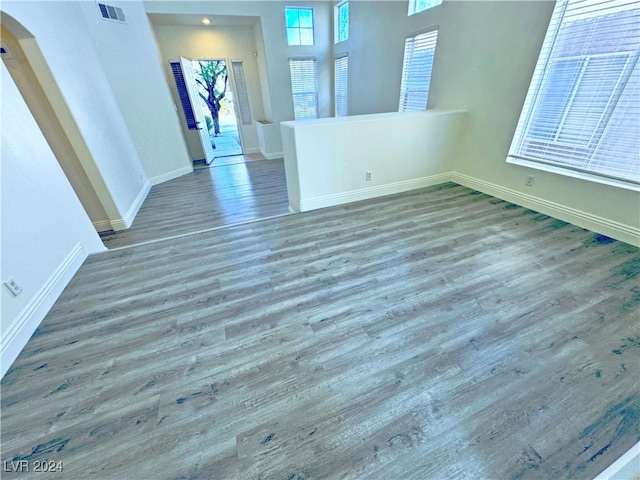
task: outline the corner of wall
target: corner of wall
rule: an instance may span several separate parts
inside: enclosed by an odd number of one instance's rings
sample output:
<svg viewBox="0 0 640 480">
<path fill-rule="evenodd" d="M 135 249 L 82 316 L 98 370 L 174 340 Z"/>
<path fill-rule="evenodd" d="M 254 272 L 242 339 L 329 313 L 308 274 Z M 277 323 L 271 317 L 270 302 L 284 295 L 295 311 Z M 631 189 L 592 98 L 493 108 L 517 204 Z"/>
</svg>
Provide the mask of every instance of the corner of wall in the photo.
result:
<svg viewBox="0 0 640 480">
<path fill-rule="evenodd" d="M 154 186 L 174 179 L 179 177 L 193 172 L 193 165 L 186 165 L 186 166 L 152 177 L 149 180 L 150 186 Z"/>
<path fill-rule="evenodd" d="M 589 230 L 640 247 L 640 228 L 618 222 L 538 197 L 520 192 L 500 185 L 475 178 L 455 171 L 451 177 L 452 181 L 459 184 L 536 211 Z"/>
<path fill-rule="evenodd" d="M 119 231 L 127 229 L 132 225 L 135 218 L 151 188 L 151 184 L 150 180 L 146 180 L 142 187 L 123 218 L 110 221 L 114 231 Z"/>
<path fill-rule="evenodd" d="M 79 269 L 88 255 L 79 242 L 67 256 L 26 306 L 7 331 L 3 332 L 0 350 L 0 377 L 4 376 L 29 340 L 36 331 L 45 316 Z"/>
</svg>

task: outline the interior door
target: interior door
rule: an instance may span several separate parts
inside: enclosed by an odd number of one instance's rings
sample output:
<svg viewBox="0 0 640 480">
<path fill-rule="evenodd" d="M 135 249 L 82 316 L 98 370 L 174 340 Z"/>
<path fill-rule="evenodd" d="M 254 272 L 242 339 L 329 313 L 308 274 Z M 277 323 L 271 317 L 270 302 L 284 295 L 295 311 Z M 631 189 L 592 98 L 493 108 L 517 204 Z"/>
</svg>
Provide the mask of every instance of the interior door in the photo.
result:
<svg viewBox="0 0 640 480">
<path fill-rule="evenodd" d="M 196 120 L 196 124 L 205 157 L 206 164 L 210 164 L 214 157 L 214 151 L 207 127 L 202 107 L 202 102 L 199 95 L 192 67 L 191 60 L 181 57 L 180 61 L 183 77 L 185 81 L 187 92 L 191 105 L 194 116 Z"/>
</svg>

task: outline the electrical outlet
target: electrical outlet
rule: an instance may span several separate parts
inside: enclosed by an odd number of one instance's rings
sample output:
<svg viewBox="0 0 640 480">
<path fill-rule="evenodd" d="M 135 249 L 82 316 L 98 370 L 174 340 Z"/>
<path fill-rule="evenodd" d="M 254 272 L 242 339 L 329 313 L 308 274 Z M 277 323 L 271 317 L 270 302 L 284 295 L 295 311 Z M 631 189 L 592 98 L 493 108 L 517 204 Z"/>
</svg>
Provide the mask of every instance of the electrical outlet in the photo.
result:
<svg viewBox="0 0 640 480">
<path fill-rule="evenodd" d="M 365 180 L 367 181 L 371 181 L 372 173 L 371 171 L 367 171 L 365 174 Z"/>
<path fill-rule="evenodd" d="M 533 186 L 534 182 L 534 178 L 536 178 L 532 175 L 528 175 L 526 179 L 525 184 L 527 186 Z"/>
<path fill-rule="evenodd" d="M 22 288 L 18 285 L 13 277 L 10 277 L 8 280 L 4 281 L 4 285 L 9 289 L 14 296 L 18 296 L 22 291 Z"/>
</svg>

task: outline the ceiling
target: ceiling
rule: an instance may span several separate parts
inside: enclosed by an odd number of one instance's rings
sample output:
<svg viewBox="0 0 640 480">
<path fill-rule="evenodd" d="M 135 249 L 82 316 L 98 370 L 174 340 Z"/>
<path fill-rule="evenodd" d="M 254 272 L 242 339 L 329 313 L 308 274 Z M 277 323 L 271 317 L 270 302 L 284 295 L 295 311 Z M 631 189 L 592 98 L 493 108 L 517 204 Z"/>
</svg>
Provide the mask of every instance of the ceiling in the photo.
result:
<svg viewBox="0 0 640 480">
<path fill-rule="evenodd" d="M 151 13 L 147 15 L 153 25 L 171 25 L 194 26 L 247 26 L 254 25 L 259 19 L 259 17 L 253 16 L 212 15 L 178 14 L 163 14 Z M 210 25 L 203 25 L 202 19 L 206 17 L 210 20 Z"/>
</svg>

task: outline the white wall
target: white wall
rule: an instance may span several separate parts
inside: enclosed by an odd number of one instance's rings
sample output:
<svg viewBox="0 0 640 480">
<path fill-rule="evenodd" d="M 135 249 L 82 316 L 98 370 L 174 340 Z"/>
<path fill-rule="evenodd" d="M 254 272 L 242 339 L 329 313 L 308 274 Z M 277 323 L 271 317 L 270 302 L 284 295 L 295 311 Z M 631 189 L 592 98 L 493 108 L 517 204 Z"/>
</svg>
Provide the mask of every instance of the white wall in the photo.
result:
<svg viewBox="0 0 640 480">
<path fill-rule="evenodd" d="M 407 1 L 351 1 L 350 6 L 350 24 L 348 40 L 333 45 L 333 55 L 348 53 L 349 57 L 348 88 L 348 115 L 357 115 L 397 111 L 398 107 L 405 37 L 407 33 Z"/>
<path fill-rule="evenodd" d="M 433 185 L 448 181 L 463 127 L 465 115 L 464 111 L 429 110 L 425 112 L 389 113 L 287 122 L 281 124 L 285 165 L 290 208 L 294 211 L 304 211 L 366 199 Z M 371 175 L 370 180 L 365 176 L 368 171 Z"/>
<path fill-rule="evenodd" d="M 109 216 L 97 194 L 98 189 L 92 185 L 91 181 L 84 168 L 79 146 L 76 137 L 76 145 L 72 145 L 59 118 L 70 118 L 71 116 L 58 90 L 52 92 L 55 82 L 48 82 L 48 92 L 43 91 L 42 84 L 50 73 L 34 39 L 24 32 L 27 37 L 19 41 L 4 25 L 0 24 L 0 33 L 3 45 L 10 52 L 3 55 L 3 60 L 44 135 L 97 231 L 111 230 Z M 30 62 L 25 53 L 24 44 L 32 56 Z M 7 23 L 8 16 L 4 13 L 2 20 Z M 41 68 L 33 67 L 31 63 L 36 63 Z"/>
<path fill-rule="evenodd" d="M 65 100 L 88 150 L 109 193 L 120 218 L 110 220 L 119 228 L 125 228 L 130 225 L 148 190 L 147 177 L 103 65 L 97 52 L 97 48 L 87 23 L 81 3 L 76 1 L 57 2 L 39 1 L 28 2 L 4 1 L 1 9 L 10 15 L 33 35 Z"/>
<path fill-rule="evenodd" d="M 555 1 L 498 1 L 492 2 L 452 1 L 424 15 L 424 20 L 415 18 L 408 28 L 414 28 L 420 24 L 436 24 L 440 27 L 429 106 L 441 108 L 466 108 L 469 113 L 467 128 L 455 167 L 460 182 L 494 195 L 549 214 L 580 226 L 636 244 L 640 241 L 640 198 L 637 192 L 510 164 L 505 161 Z M 524 186 L 528 174 L 536 176 L 533 187 Z"/>
<path fill-rule="evenodd" d="M 24 291 L 15 298 L 4 285 L 0 286 L 1 294 L 1 375 L 5 373 L 49 309 L 88 254 L 104 250 L 102 243 L 25 103 L 3 62 L 0 66 L 1 95 L 1 163 L 0 228 L 2 233 L 1 252 L 1 281 L 13 277 Z"/>
<path fill-rule="evenodd" d="M 442 5 L 409 17 L 406 13 L 407 2 L 352 2 L 350 40 L 334 47 L 336 53 L 349 51 L 349 114 L 373 113 L 397 110 L 404 38 L 408 35 L 438 25 L 439 32 L 429 97 L 429 107 L 463 109 L 468 111 L 466 133 L 461 139 L 459 154 L 454 164 L 455 181 L 604 234 L 635 244 L 640 241 L 640 200 L 637 192 L 510 164 L 505 161 L 555 1 L 472 1 L 445 0 Z M 523 184 L 528 174 L 536 176 L 533 188 Z M 385 67 L 375 69 L 376 62 Z"/>
<path fill-rule="evenodd" d="M 101 16 L 96 1 L 80 2 L 88 28 L 96 46 L 96 52 L 134 145 L 148 178 L 153 185 L 192 171 L 191 164 L 172 97 L 161 67 L 152 31 L 141 1 L 110 1 L 109 5 L 120 7 L 125 15 L 126 23 L 104 20 Z"/>
</svg>

